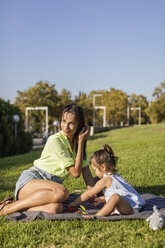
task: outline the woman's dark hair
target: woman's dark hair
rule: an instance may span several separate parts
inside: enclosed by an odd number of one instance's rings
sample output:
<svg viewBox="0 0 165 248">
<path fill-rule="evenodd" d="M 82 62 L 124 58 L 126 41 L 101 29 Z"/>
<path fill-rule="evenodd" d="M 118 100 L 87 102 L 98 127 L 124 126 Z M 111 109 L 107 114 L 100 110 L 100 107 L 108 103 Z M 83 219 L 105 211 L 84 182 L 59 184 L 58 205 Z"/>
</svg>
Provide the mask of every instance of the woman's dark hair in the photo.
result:
<svg viewBox="0 0 165 248">
<path fill-rule="evenodd" d="M 81 107 L 75 103 L 71 103 L 67 105 L 66 105 L 63 110 L 62 115 L 63 117 L 64 113 L 70 113 L 74 114 L 76 119 L 78 122 L 78 127 L 77 132 L 76 132 L 74 137 L 76 141 L 76 152 L 77 154 L 78 144 L 78 137 L 80 132 L 85 125 L 85 120 L 83 111 Z M 86 156 L 86 139 L 84 143 L 83 157 L 85 160 Z"/>
<path fill-rule="evenodd" d="M 112 149 L 109 145 L 105 144 L 104 144 L 100 150 L 95 151 L 91 157 L 90 156 L 91 161 L 94 158 L 98 168 L 100 168 L 101 164 L 104 164 L 106 167 L 106 171 L 109 172 L 109 171 L 115 173 L 118 171 L 115 169 L 117 161 L 118 158 L 114 156 L 114 153 Z"/>
</svg>

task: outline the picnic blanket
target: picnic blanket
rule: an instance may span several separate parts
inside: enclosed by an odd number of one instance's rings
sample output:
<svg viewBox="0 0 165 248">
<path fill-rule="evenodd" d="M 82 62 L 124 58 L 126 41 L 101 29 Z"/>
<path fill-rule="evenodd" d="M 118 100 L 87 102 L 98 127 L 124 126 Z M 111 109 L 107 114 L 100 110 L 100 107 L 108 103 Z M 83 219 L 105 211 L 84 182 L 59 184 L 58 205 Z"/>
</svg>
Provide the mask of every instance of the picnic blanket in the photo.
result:
<svg viewBox="0 0 165 248">
<path fill-rule="evenodd" d="M 39 219 L 60 220 L 71 220 L 75 219 L 84 220 L 84 219 L 81 213 L 69 213 L 68 210 L 68 203 L 76 199 L 79 195 L 80 194 L 70 194 L 70 197 L 63 203 L 64 211 L 62 214 L 53 214 L 41 211 L 27 212 L 29 211 L 20 212 L 16 212 L 6 217 L 6 220 L 11 221 L 26 221 Z M 153 213 L 153 206 L 156 205 L 157 207 L 164 216 L 165 214 L 165 197 L 157 196 L 153 194 L 147 193 L 141 195 L 145 200 L 146 198 L 146 203 L 139 213 L 128 215 L 119 215 L 99 216 L 95 216 L 88 220 L 100 219 L 98 220 L 109 221 L 113 221 L 127 219 L 131 220 L 136 219 L 145 219 Z M 94 207 L 88 203 L 88 200 L 87 202 L 83 202 L 82 204 L 86 209 L 89 215 L 90 214 L 94 214 L 103 206 L 100 204 L 96 207 Z"/>
</svg>

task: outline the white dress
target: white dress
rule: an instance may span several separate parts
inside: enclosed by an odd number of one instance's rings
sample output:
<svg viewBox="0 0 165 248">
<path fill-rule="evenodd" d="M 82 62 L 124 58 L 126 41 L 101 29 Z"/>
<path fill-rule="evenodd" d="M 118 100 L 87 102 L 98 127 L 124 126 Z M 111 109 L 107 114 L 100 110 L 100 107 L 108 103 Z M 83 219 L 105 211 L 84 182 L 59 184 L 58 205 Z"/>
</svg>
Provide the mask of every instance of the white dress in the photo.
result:
<svg viewBox="0 0 165 248">
<path fill-rule="evenodd" d="M 113 194 L 118 194 L 126 200 L 130 205 L 134 211 L 135 212 L 137 213 L 145 204 L 145 199 L 143 199 L 137 191 L 123 178 L 118 174 L 112 175 L 108 174 L 104 174 L 104 177 L 110 176 L 112 179 L 112 184 L 110 188 L 105 188 L 103 191 L 106 203 L 108 201 Z"/>
</svg>

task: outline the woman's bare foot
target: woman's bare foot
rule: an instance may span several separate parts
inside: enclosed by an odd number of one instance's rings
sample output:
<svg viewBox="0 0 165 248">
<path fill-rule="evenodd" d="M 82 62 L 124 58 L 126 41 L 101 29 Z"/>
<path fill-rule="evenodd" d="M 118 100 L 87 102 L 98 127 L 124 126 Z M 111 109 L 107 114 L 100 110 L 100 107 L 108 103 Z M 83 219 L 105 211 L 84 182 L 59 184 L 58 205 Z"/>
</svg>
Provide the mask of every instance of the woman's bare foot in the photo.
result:
<svg viewBox="0 0 165 248">
<path fill-rule="evenodd" d="M 13 199 L 13 197 L 8 197 L 6 198 L 2 201 L 0 203 L 0 216 L 3 216 L 7 214 L 4 208 L 5 208 L 6 205 L 12 203 Z"/>
</svg>

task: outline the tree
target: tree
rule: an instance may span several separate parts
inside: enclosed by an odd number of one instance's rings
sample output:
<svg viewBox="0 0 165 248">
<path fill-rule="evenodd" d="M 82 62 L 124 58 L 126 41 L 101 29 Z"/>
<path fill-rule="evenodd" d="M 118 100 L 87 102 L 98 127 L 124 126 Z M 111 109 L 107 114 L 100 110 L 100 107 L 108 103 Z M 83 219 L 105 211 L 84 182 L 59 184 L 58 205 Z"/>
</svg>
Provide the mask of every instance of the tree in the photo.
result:
<svg viewBox="0 0 165 248">
<path fill-rule="evenodd" d="M 139 107 L 141 108 L 141 123 L 147 123 L 148 119 L 148 103 L 146 97 L 142 95 L 131 94 L 129 97 L 129 109 Z M 130 124 L 138 124 L 139 122 L 139 111 L 137 110 L 133 110 L 131 111 L 130 112 Z"/>
<path fill-rule="evenodd" d="M 153 96 L 154 100 L 150 104 L 148 111 L 150 119 L 150 120 L 152 123 L 165 122 L 165 81 L 164 81 L 162 82 L 161 82 L 159 87 L 155 88 L 155 89 L 152 96 Z"/>
<path fill-rule="evenodd" d="M 49 125 L 52 126 L 55 119 L 59 119 L 60 117 L 61 110 L 60 105 L 60 97 L 57 92 L 54 84 L 51 84 L 47 81 L 38 81 L 34 87 L 30 87 L 27 91 L 20 92 L 22 91 L 17 91 L 18 95 L 15 101 L 15 105 L 19 107 L 21 110 L 22 114 L 22 118 L 25 119 L 25 108 L 28 107 L 33 107 L 48 106 L 48 117 Z M 43 129 L 43 126 L 45 126 L 45 111 L 40 110 L 42 111 L 30 111 L 29 114 L 29 125 L 27 125 L 31 127 L 31 130 L 40 131 L 40 133 Z"/>
<path fill-rule="evenodd" d="M 82 92 L 79 92 L 79 95 L 75 97 L 75 101 L 78 105 L 82 107 L 84 114 L 85 118 L 85 122 L 90 126 L 94 125 L 93 124 L 93 108 L 91 96 L 87 96 L 87 94 Z"/>
<path fill-rule="evenodd" d="M 0 157 L 3 157 L 27 152 L 31 150 L 32 148 L 32 141 L 31 136 L 27 133 L 24 132 L 24 123 L 21 117 L 21 113 L 18 107 L 17 107 L 13 105 L 8 101 L 7 102 L 0 98 Z M 20 120 L 17 125 L 17 139 L 15 139 L 14 135 L 15 129 L 14 131 L 14 126 L 13 115 L 15 115 L 16 114 L 20 116 Z"/>
<path fill-rule="evenodd" d="M 111 88 L 109 94 L 109 96 L 107 104 L 108 112 L 109 116 L 108 117 L 109 125 L 113 125 L 116 126 L 121 124 L 121 122 L 126 123 L 127 119 L 127 94 L 125 93 L 121 90 L 117 90 L 113 88 Z"/>
<path fill-rule="evenodd" d="M 93 100 L 93 95 L 96 94 L 102 95 L 95 98 L 95 105 L 98 106 L 105 106 L 106 108 L 106 124 L 116 126 L 121 124 L 121 122 L 126 122 L 127 118 L 127 97 L 126 93 L 122 92 L 121 90 L 117 90 L 113 88 L 111 88 L 110 91 L 101 90 L 97 91 L 92 91 L 90 92 L 90 96 Z M 96 121 L 95 119 L 95 124 L 98 126 L 102 126 L 103 124 L 103 114 L 104 114 L 102 109 L 98 109 L 95 111 Z"/>
<path fill-rule="evenodd" d="M 62 113 L 63 108 L 72 101 L 71 98 L 71 92 L 66 90 L 67 89 L 62 89 L 61 93 L 59 95 L 59 104 L 58 102 L 59 106 L 60 113 Z"/>
</svg>

